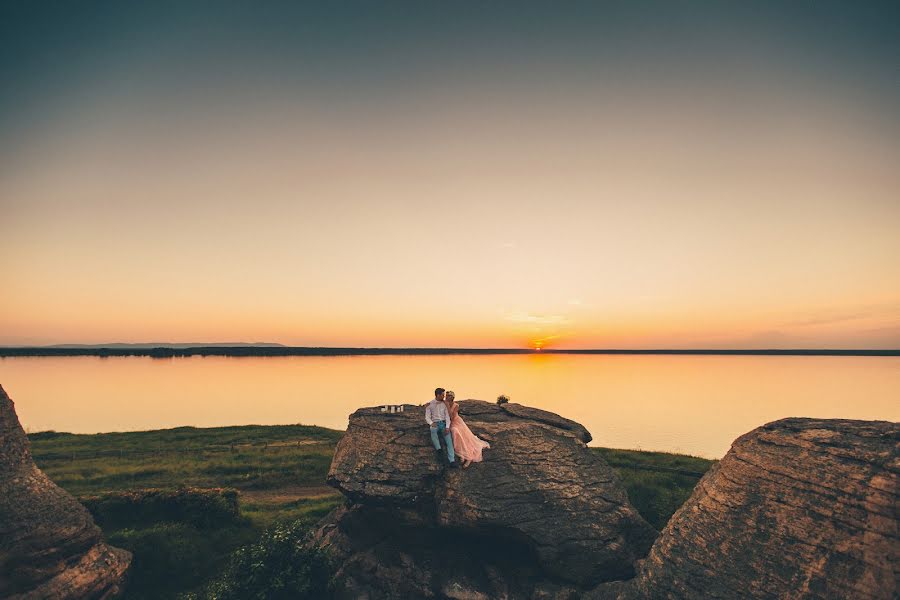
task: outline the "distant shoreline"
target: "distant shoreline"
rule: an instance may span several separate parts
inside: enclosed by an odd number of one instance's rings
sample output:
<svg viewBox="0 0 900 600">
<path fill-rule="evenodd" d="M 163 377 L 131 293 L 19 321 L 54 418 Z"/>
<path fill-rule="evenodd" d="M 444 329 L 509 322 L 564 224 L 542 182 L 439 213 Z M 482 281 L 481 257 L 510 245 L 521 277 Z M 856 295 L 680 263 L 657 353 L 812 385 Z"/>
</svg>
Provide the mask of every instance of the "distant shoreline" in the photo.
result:
<svg viewBox="0 0 900 600">
<path fill-rule="evenodd" d="M 195 346 L 191 347 L 155 347 L 149 348 L 95 347 L 73 348 L 45 347 L 0 347 L 0 357 L 103 356 L 146 356 L 159 358 L 202 356 L 253 357 L 297 356 L 413 355 L 528 355 L 551 354 L 642 355 L 739 355 L 762 356 L 900 356 L 900 349 L 879 350 L 875 349 L 543 349 L 539 351 L 532 349 L 438 348 L 374 348 L 328 347 L 254 346 Z"/>
</svg>

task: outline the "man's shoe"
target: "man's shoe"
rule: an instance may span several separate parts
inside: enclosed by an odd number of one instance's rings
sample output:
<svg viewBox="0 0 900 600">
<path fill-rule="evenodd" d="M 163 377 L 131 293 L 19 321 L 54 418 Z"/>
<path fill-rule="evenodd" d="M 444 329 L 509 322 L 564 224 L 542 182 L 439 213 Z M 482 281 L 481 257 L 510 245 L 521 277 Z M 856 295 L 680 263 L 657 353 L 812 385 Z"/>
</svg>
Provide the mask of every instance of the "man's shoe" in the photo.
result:
<svg viewBox="0 0 900 600">
<path fill-rule="evenodd" d="M 457 468 L 459 467 L 459 463 L 456 461 L 451 461 L 453 462 L 449 462 L 449 468 Z"/>
</svg>

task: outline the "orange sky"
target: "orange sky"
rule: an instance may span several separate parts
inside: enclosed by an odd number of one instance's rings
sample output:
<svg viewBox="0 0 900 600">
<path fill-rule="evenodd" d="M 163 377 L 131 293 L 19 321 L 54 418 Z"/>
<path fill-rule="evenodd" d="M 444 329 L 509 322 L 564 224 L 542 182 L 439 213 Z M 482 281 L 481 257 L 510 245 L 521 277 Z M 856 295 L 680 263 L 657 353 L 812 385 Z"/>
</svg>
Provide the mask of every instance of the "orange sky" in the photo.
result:
<svg viewBox="0 0 900 600">
<path fill-rule="evenodd" d="M 470 71 L 455 64 L 437 74 L 335 92 L 265 74 L 186 83 L 155 72 L 153 84 L 124 74 L 131 66 L 124 58 L 74 83 L 66 106 L 48 109 L 2 149 L 0 245 L 4 291 L 0 304 L 0 344 L 265 341 L 296 345 L 519 347 L 544 339 L 547 346 L 574 348 L 709 347 L 900 348 L 900 137 L 896 110 L 878 94 L 834 73 L 802 75 L 778 62 L 751 57 L 741 71 L 680 67 L 647 75 L 615 65 L 600 76 L 591 61 L 508 64 L 488 57 Z"/>
</svg>

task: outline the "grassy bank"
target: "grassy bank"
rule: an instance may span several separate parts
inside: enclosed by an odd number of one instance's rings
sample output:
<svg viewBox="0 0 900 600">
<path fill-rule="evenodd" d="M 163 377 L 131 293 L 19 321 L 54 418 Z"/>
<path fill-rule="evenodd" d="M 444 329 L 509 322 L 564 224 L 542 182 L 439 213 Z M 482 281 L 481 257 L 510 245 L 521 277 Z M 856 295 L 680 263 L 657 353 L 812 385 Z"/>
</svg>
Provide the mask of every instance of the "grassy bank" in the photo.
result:
<svg viewBox="0 0 900 600">
<path fill-rule="evenodd" d="M 600 448 L 594 448 L 619 474 L 627 491 L 630 501 L 646 520 L 659 530 L 663 528 L 671 516 L 690 496 L 696 483 L 715 461 L 702 458 L 679 454 Z"/>
<path fill-rule="evenodd" d="M 202 428 L 185 427 L 165 430 L 90 435 L 47 432 L 30 434 L 35 461 L 56 483 L 88 504 L 111 543 L 135 552 L 129 599 L 172 597 L 198 589 L 221 572 L 233 551 L 258 539 L 266 529 L 280 523 L 291 523 L 292 528 L 310 526 L 342 501 L 340 495 L 323 484 L 335 446 L 343 432 L 317 427 L 293 425 Z M 633 505 L 658 530 L 687 497 L 713 461 L 675 454 L 594 448 L 621 476 Z M 150 488 L 172 492 L 168 494 L 131 492 Z M 236 490 L 241 503 L 233 509 L 234 493 L 228 490 Z M 226 488 L 209 492 L 185 488 Z"/>
<path fill-rule="evenodd" d="M 48 432 L 30 434 L 35 461 L 62 486 L 76 494 L 137 487 L 169 487 L 187 484 L 201 486 L 231 486 L 247 489 L 269 489 L 289 483 L 297 485 L 322 484 L 336 443 L 342 432 L 314 426 L 290 425 L 286 426 L 254 426 L 203 428 L 186 427 L 142 432 L 108 433 L 90 435 Z"/>
<path fill-rule="evenodd" d="M 127 599 L 170 598 L 198 588 L 221 573 L 234 551 L 259 539 L 262 532 L 277 522 L 314 523 L 340 503 L 340 495 L 323 484 L 340 431 L 298 425 L 294 426 L 248 426 L 198 429 L 187 427 L 166 430 L 88 435 L 48 432 L 30 434 L 34 460 L 56 483 L 86 503 L 111 544 L 133 551 L 134 559 Z M 141 494 L 144 489 L 169 490 L 171 494 Z M 227 488 L 215 494 L 203 494 L 208 488 Z M 233 496 L 239 496 L 240 503 L 230 510 Z"/>
</svg>

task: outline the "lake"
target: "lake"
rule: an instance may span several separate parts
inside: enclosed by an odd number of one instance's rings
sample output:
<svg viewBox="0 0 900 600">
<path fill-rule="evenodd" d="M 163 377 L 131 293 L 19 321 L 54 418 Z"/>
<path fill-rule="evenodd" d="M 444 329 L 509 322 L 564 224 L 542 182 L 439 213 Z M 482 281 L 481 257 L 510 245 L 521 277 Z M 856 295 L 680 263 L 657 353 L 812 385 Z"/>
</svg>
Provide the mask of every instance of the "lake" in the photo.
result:
<svg viewBox="0 0 900 600">
<path fill-rule="evenodd" d="M 15 402 L 20 419 L 28 431 L 54 430 L 86 433 L 196 426 L 303 423 L 345 429 L 348 415 L 360 406 L 428 402 L 436 385 L 455 390 L 457 399 L 476 398 L 493 401 L 501 392 L 516 402 L 552 411 L 584 424 L 595 438 L 591 445 L 687 453 L 712 458 L 722 457 L 736 437 L 764 423 L 788 416 L 900 420 L 900 357 L 769 356 L 573 355 L 527 355 L 473 356 L 223 357 L 150 358 L 146 357 L 9 357 L 0 359 L 0 383 Z"/>
</svg>

